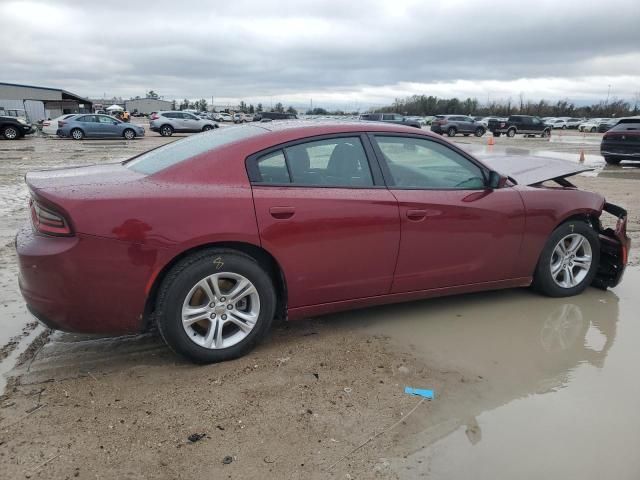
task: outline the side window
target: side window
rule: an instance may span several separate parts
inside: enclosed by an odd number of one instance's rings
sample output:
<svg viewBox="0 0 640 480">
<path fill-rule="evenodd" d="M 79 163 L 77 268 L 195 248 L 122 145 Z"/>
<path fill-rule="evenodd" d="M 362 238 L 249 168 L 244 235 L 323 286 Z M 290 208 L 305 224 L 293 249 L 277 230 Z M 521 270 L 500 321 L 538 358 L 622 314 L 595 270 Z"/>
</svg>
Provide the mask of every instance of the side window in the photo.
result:
<svg viewBox="0 0 640 480">
<path fill-rule="evenodd" d="M 373 180 L 365 152 L 359 137 L 341 137 L 337 138 L 309 142 L 285 148 L 285 152 L 287 163 L 293 184 L 305 185 L 338 186 L 373 186 Z"/>
<path fill-rule="evenodd" d="M 77 119 L 78 122 L 89 123 L 95 123 L 96 121 L 95 116 L 91 115 L 85 115 L 87 116 L 83 116 Z"/>
<path fill-rule="evenodd" d="M 421 189 L 452 189 L 469 190 L 484 189 L 485 185 L 483 173 L 480 168 L 464 157 L 448 147 L 433 141 L 410 137 L 376 136 L 377 143 L 383 154 L 396 187 Z"/>
<path fill-rule="evenodd" d="M 277 184 L 290 183 L 290 179 L 284 154 L 280 149 L 279 151 L 268 154 L 260 158 L 257 163 L 262 183 L 273 184 Z"/>
<path fill-rule="evenodd" d="M 392 114 L 385 114 L 382 116 L 382 120 L 394 120 L 394 115 Z"/>
<path fill-rule="evenodd" d="M 105 116 L 98 116 L 98 122 L 104 124 L 112 124 L 115 120 L 109 117 Z"/>
<path fill-rule="evenodd" d="M 176 113 L 170 112 L 166 112 L 161 115 L 165 117 L 166 118 L 176 118 Z"/>
<path fill-rule="evenodd" d="M 537 118 L 533 118 L 532 121 L 534 125 L 540 125 L 541 123 L 541 121 Z"/>
<path fill-rule="evenodd" d="M 199 118 L 194 115 L 187 113 L 183 113 L 184 118 L 190 120 L 199 120 Z"/>
</svg>

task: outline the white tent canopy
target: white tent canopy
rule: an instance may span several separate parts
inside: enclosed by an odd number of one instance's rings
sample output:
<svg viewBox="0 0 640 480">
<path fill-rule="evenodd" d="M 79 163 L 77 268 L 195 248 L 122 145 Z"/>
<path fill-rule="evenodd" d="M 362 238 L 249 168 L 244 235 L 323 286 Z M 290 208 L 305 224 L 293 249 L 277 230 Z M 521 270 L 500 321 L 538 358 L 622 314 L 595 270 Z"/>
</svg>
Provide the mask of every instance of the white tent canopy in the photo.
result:
<svg viewBox="0 0 640 480">
<path fill-rule="evenodd" d="M 118 105 L 114 104 L 106 108 L 107 111 L 123 111 L 124 109 L 124 108 Z"/>
</svg>

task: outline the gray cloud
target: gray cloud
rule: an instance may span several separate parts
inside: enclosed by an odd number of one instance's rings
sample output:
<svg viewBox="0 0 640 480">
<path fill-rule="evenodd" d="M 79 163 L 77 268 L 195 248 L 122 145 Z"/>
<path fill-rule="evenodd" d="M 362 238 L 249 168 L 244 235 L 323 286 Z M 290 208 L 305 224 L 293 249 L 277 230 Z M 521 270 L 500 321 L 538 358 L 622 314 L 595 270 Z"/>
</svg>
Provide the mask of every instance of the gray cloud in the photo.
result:
<svg viewBox="0 0 640 480">
<path fill-rule="evenodd" d="M 575 97 L 577 84 L 595 83 L 578 94 L 586 98 L 599 98 L 612 81 L 621 96 L 631 96 L 640 86 L 640 44 L 636 28 L 640 17 L 640 1 L 611 0 L 604 5 L 580 1 L 538 1 L 533 8 L 519 2 L 501 2 L 499 8 L 482 1 L 422 2 L 267 1 L 203 2 L 195 1 L 80 2 L 6 2 L 0 3 L 0 43 L 17 47 L 3 50 L 1 81 L 58 86 L 86 95 L 140 95 L 151 88 L 168 97 L 268 98 L 272 96 L 293 99 L 303 96 L 324 98 L 335 103 L 387 101 L 400 93 L 430 93 L 438 85 L 451 85 L 451 94 L 490 94 L 496 80 L 499 94 L 513 95 L 520 79 L 530 79 L 529 97 L 545 93 L 557 97 Z M 460 80 L 470 81 L 485 87 L 455 91 Z M 553 92 L 545 88 L 545 79 L 555 79 Z"/>
</svg>

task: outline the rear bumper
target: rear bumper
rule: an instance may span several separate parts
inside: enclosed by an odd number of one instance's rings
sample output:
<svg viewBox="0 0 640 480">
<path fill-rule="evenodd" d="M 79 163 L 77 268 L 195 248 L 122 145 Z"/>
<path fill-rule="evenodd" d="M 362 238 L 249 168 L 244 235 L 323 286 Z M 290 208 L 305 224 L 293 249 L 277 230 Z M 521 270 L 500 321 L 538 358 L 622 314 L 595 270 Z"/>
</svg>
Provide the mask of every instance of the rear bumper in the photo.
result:
<svg viewBox="0 0 640 480">
<path fill-rule="evenodd" d="M 614 156 L 620 158 L 631 159 L 635 159 L 640 160 L 640 147 L 630 148 L 632 147 L 624 147 L 606 146 L 602 146 L 601 149 L 601 155 L 606 156 Z"/>
<path fill-rule="evenodd" d="M 105 333 L 120 334 L 141 331 L 145 299 L 145 286 L 152 266 L 135 264 L 132 258 L 132 245 L 125 242 L 89 236 L 57 237 L 39 235 L 27 224 L 17 233 L 15 245 L 18 254 L 19 274 L 19 287 L 30 311 L 46 326 L 59 330 L 84 333 Z"/>
</svg>

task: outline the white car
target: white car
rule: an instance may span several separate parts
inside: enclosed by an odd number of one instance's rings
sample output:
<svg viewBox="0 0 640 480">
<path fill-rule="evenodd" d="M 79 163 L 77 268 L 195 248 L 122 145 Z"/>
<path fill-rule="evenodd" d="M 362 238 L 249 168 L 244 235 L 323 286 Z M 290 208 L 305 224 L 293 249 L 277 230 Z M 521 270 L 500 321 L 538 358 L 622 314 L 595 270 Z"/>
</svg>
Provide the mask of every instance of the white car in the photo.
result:
<svg viewBox="0 0 640 480">
<path fill-rule="evenodd" d="M 597 132 L 599 124 L 605 121 L 610 120 L 605 118 L 596 118 L 585 121 L 578 126 L 578 130 L 581 132 L 589 132 L 593 133 Z"/>
<path fill-rule="evenodd" d="M 551 125 L 552 128 L 557 129 L 567 129 L 568 127 L 566 119 L 554 118 L 546 121 L 545 122 L 546 124 Z"/>
<path fill-rule="evenodd" d="M 57 134 L 58 126 L 58 122 L 73 116 L 77 114 L 66 114 L 55 118 L 51 120 L 45 120 L 42 125 L 42 132 L 47 135 L 54 136 Z"/>
<path fill-rule="evenodd" d="M 568 129 L 569 128 L 578 128 L 581 123 L 585 121 L 585 119 L 583 118 L 568 118 L 566 121 Z"/>
<path fill-rule="evenodd" d="M 229 122 L 233 121 L 233 117 L 229 113 L 219 112 L 214 114 L 214 119 L 217 121 L 224 121 Z"/>
</svg>

